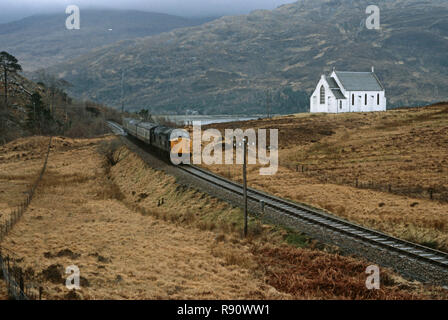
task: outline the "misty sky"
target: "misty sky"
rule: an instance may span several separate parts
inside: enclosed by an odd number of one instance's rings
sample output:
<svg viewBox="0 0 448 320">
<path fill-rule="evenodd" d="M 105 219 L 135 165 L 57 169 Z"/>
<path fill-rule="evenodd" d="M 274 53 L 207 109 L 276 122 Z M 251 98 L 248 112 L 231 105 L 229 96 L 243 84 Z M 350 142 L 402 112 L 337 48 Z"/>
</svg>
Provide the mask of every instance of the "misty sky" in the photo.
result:
<svg viewBox="0 0 448 320">
<path fill-rule="evenodd" d="M 298 0 L 0 0 L 0 23 L 16 20 L 30 15 L 44 13 L 64 12 L 64 8 L 70 4 L 78 5 L 81 9 L 86 8 L 100 8 L 131 9 L 165 13 L 184 16 L 198 17 L 211 16 L 217 16 L 239 14 L 244 14 L 256 9 L 272 9 L 282 4 L 295 2 Z"/>
</svg>

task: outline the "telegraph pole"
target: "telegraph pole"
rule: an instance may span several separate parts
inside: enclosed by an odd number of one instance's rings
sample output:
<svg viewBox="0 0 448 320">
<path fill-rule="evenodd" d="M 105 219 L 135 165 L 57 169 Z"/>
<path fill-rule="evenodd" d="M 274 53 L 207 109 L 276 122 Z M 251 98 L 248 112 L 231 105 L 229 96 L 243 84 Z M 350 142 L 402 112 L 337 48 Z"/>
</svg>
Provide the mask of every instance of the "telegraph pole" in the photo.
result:
<svg viewBox="0 0 448 320">
<path fill-rule="evenodd" d="M 243 166 L 243 186 L 244 206 L 244 237 L 247 237 L 248 226 L 248 222 L 247 201 L 247 137 L 244 137 L 243 142 L 243 155 L 244 159 Z"/>
</svg>

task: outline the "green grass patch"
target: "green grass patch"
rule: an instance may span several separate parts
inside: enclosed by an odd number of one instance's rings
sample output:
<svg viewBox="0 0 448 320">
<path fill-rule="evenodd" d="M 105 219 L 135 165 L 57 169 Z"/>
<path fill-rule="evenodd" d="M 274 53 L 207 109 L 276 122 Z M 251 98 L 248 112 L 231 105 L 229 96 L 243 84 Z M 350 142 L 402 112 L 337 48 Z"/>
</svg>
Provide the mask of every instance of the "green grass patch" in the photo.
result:
<svg viewBox="0 0 448 320">
<path fill-rule="evenodd" d="M 305 235 L 301 233 L 295 231 L 291 229 L 285 228 L 287 232 L 284 239 L 288 244 L 298 248 L 304 248 L 308 247 L 309 243 L 309 238 Z"/>
</svg>

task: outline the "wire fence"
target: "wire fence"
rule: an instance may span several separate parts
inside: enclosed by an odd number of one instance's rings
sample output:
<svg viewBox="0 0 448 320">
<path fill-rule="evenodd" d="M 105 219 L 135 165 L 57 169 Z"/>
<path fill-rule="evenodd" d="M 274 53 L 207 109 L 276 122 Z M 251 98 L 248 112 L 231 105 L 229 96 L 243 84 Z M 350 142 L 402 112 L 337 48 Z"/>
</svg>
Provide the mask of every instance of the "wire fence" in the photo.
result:
<svg viewBox="0 0 448 320">
<path fill-rule="evenodd" d="M 14 255 L 15 254 L 4 248 L 0 248 L 0 266 L 1 270 L 0 277 L 5 281 L 9 297 L 18 300 L 42 300 L 43 288 L 38 283 L 34 277 L 34 273 L 29 270 L 24 271 L 18 264 L 23 260 L 18 258 Z"/>
<path fill-rule="evenodd" d="M 299 164 L 291 168 L 297 172 L 301 172 L 306 176 L 315 178 L 324 183 L 332 183 L 342 185 L 346 185 L 361 189 L 367 189 L 412 197 L 423 199 L 433 200 L 443 202 L 448 202 L 448 188 L 440 185 L 430 187 L 426 187 L 418 185 L 402 185 L 387 183 L 382 183 L 372 180 L 359 178 L 341 177 L 336 177 L 325 174 L 324 170 L 317 169 Z"/>
<path fill-rule="evenodd" d="M 19 300 L 32 300 L 41 299 L 42 295 L 42 287 L 35 284 L 34 273 L 24 271 L 19 265 L 21 259 L 16 258 L 14 252 L 3 247 L 0 247 L 0 266 L 2 271 L 1 275 L 3 278 L 7 285 L 9 297 Z M 50 137 L 48 147 L 43 165 L 39 175 L 28 191 L 25 200 L 16 208 L 10 214 L 0 225 L 0 242 L 4 239 L 14 226 L 21 218 L 31 202 L 33 198 L 38 185 L 42 179 L 47 167 L 48 159 L 51 147 L 52 137 Z"/>
</svg>

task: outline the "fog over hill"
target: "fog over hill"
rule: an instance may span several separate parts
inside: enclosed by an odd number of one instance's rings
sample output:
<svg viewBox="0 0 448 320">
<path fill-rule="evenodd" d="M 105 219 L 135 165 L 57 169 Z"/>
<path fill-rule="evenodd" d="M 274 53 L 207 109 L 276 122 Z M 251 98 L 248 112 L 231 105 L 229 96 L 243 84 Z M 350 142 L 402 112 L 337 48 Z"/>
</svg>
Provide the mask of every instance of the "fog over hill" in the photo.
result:
<svg viewBox="0 0 448 320">
<path fill-rule="evenodd" d="M 149 107 L 154 112 L 182 112 L 187 108 L 211 114 L 260 112 L 265 110 L 266 90 L 270 90 L 273 112 L 296 112 L 308 110 L 308 98 L 323 72 L 330 72 L 333 68 L 350 71 L 369 71 L 372 64 L 385 87 L 389 106 L 395 106 L 447 100 L 448 75 L 448 2 L 439 0 L 427 1 L 416 0 L 376 1 L 381 10 L 381 30 L 370 30 L 365 27 L 366 8 L 372 2 L 364 0 L 301 0 L 296 3 L 282 6 L 272 11 L 263 10 L 255 11 L 248 15 L 224 17 L 199 26 L 179 29 L 149 37 L 116 43 L 104 48 L 98 49 L 69 62 L 60 64 L 49 69 L 74 84 L 71 93 L 78 97 L 91 99 L 116 106 L 121 105 L 121 72 L 125 69 L 125 105 L 129 108 Z"/>
<path fill-rule="evenodd" d="M 212 18 L 186 18 L 165 14 L 127 10 L 81 10 L 81 28 L 77 30 L 67 30 L 66 25 L 66 20 L 69 15 L 65 14 L 65 10 L 61 10 L 59 14 L 45 14 L 28 17 L 21 20 L 0 25 L 0 49 L 9 52 L 18 58 L 26 71 L 31 71 L 71 59 L 88 52 L 95 48 L 114 43 L 121 40 L 131 39 L 153 35 L 183 27 L 198 25 L 210 20 Z"/>
<path fill-rule="evenodd" d="M 282 4 L 295 2 L 295 0 L 214 0 L 140 0 L 78 0 L 74 1 L 70 0 L 2 0 L 0 3 L 0 23 L 11 22 L 26 17 L 38 14 L 47 14 L 60 12 L 64 12 L 67 5 L 77 5 L 83 11 L 86 9 L 105 9 L 132 10 L 164 13 L 177 16 L 186 17 L 215 17 L 227 15 L 247 14 L 256 9 L 273 9 Z"/>
</svg>

